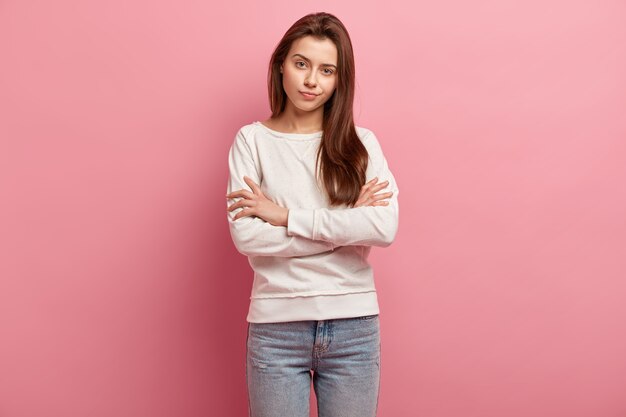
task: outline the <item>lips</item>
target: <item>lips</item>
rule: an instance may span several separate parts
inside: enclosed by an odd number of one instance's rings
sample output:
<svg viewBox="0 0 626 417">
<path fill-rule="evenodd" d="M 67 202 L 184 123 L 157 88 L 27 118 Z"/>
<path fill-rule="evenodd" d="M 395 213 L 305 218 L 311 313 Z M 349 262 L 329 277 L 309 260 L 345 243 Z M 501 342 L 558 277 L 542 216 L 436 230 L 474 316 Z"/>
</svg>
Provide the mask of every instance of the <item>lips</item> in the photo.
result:
<svg viewBox="0 0 626 417">
<path fill-rule="evenodd" d="M 310 92 L 299 91 L 305 98 L 309 98 L 311 99 L 316 97 L 318 95 Z"/>
</svg>

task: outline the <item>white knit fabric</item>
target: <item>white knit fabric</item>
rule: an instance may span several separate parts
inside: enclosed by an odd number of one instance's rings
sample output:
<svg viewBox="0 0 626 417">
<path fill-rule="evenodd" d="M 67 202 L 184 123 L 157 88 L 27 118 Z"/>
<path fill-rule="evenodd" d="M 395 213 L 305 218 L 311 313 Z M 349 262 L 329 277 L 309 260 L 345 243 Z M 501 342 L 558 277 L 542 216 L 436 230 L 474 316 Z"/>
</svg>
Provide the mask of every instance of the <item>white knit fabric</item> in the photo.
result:
<svg viewBox="0 0 626 417">
<path fill-rule="evenodd" d="M 258 217 L 248 216 L 233 220 L 240 208 L 227 213 L 231 237 L 238 251 L 247 256 L 254 273 L 247 321 L 260 323 L 302 320 L 321 320 L 379 314 L 373 270 L 367 259 L 372 246 L 387 247 L 395 240 L 399 220 L 398 187 L 377 138 L 371 130 L 357 126 L 357 133 L 369 153 L 366 181 L 378 176 L 378 183 L 388 180 L 389 185 L 376 193 L 394 191 L 387 206 L 370 206 L 350 208 L 345 205 L 330 207 L 326 196 L 316 182 L 315 159 L 322 132 L 306 134 L 277 132 L 256 121 L 242 127 L 237 133 L 229 152 L 229 175 L 227 193 L 243 189 L 250 190 L 242 177 L 247 176 L 260 186 L 266 196 L 279 205 L 289 209 L 288 226 L 274 226 Z M 227 200 L 227 207 L 236 202 L 236 198 Z"/>
</svg>

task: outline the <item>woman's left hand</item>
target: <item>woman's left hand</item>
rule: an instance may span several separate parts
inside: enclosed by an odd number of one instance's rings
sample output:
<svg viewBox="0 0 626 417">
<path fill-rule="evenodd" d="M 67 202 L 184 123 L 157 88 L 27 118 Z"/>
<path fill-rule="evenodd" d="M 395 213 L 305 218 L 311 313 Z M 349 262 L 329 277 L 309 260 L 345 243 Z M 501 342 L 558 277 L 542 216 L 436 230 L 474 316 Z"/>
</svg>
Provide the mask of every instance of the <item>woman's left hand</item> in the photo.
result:
<svg viewBox="0 0 626 417">
<path fill-rule="evenodd" d="M 234 220 L 247 216 L 257 216 L 275 226 L 287 226 L 288 222 L 288 209 L 278 205 L 266 197 L 262 192 L 260 186 L 256 184 L 253 180 L 246 176 L 242 178 L 251 188 L 253 192 L 244 189 L 232 192 L 226 195 L 227 198 L 241 198 L 240 200 L 228 207 L 227 211 L 231 211 L 240 207 L 244 207 L 240 212 L 235 215 Z"/>
</svg>

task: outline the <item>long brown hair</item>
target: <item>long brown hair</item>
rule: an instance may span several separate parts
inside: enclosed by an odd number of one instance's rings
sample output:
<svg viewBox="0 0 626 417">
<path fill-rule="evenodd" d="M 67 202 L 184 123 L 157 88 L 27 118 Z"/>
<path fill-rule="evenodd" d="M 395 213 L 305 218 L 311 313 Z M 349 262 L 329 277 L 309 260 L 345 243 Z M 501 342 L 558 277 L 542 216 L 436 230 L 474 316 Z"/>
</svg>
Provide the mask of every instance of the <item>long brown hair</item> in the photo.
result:
<svg viewBox="0 0 626 417">
<path fill-rule="evenodd" d="M 284 111 L 287 99 L 282 83 L 280 67 L 285 60 L 293 41 L 305 36 L 312 36 L 322 40 L 328 38 L 335 44 L 338 53 L 337 80 L 336 88 L 329 100 L 324 103 L 323 130 L 321 143 L 317 153 L 316 164 L 316 172 L 326 192 L 331 206 L 342 204 L 353 206 L 358 199 L 362 185 L 365 183 L 368 160 L 368 152 L 358 136 L 354 125 L 353 112 L 355 69 L 352 44 L 346 28 L 338 18 L 328 13 L 320 12 L 306 15 L 295 22 L 286 32 L 274 51 L 270 60 L 268 74 L 268 89 L 272 118 L 277 116 Z"/>
</svg>

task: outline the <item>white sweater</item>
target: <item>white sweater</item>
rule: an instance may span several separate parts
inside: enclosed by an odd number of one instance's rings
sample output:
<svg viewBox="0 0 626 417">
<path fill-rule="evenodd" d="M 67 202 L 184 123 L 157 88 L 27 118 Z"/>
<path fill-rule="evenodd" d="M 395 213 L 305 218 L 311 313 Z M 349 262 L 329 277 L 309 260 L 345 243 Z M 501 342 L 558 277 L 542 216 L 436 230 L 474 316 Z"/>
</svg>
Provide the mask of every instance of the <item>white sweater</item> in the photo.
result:
<svg viewBox="0 0 626 417">
<path fill-rule="evenodd" d="M 247 176 L 260 186 L 265 196 L 281 206 L 289 209 L 288 226 L 275 226 L 256 216 L 245 216 L 233 221 L 240 208 L 227 213 L 231 237 L 238 251 L 247 256 L 254 273 L 247 321 L 259 323 L 305 320 L 321 320 L 379 314 L 372 266 L 366 261 L 372 246 L 386 247 L 390 245 L 396 236 L 399 216 L 398 196 L 399 190 L 376 137 L 372 131 L 356 125 L 356 132 L 369 153 L 366 181 L 378 176 L 378 184 L 388 179 L 389 185 L 376 193 L 394 191 L 388 206 L 367 206 L 351 208 L 345 205 L 331 207 L 325 194 L 317 183 L 315 172 L 315 156 L 321 140 L 321 132 L 306 134 L 277 132 L 256 121 L 242 127 L 237 133 L 229 152 L 229 175 L 227 193 L 243 189 L 250 190 L 242 176 Z M 240 199 L 227 199 L 227 207 Z"/>
</svg>

